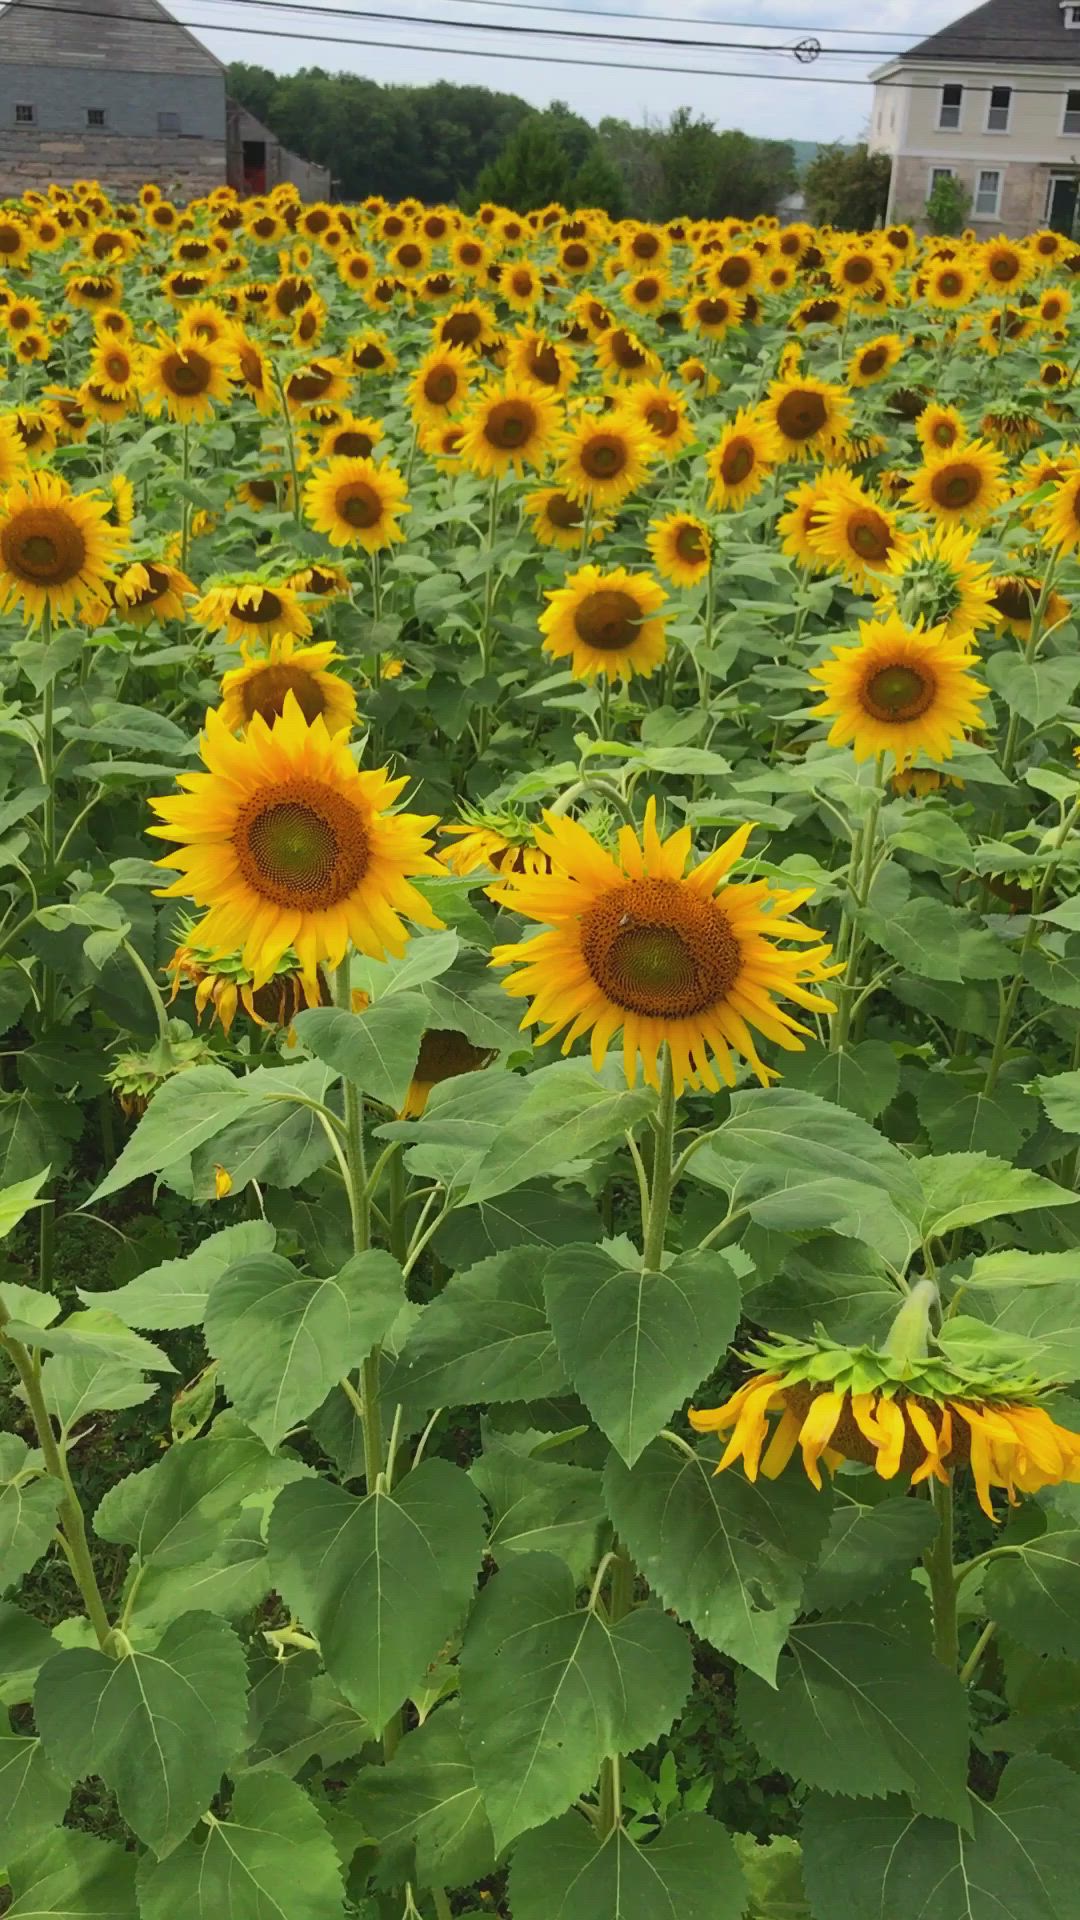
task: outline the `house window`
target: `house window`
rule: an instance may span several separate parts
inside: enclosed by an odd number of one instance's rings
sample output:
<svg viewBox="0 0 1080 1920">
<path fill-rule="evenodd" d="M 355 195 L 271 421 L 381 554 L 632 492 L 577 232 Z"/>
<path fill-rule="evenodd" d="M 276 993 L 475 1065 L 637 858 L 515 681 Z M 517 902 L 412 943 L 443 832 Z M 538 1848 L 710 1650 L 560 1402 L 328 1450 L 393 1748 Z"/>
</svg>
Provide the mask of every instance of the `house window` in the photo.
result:
<svg viewBox="0 0 1080 1920">
<path fill-rule="evenodd" d="M 1065 109 L 1063 118 L 1062 133 L 1067 134 L 1080 134 L 1080 90 L 1071 90 L 1066 93 Z"/>
<path fill-rule="evenodd" d="M 933 166 L 930 172 L 930 189 L 931 195 L 941 179 L 951 179 L 954 174 L 954 169 L 947 166 Z"/>
<path fill-rule="evenodd" d="M 999 132 L 1003 133 L 1008 131 L 1011 105 L 1012 89 L 1007 86 L 995 86 L 990 91 L 986 128 L 987 132 Z"/>
<path fill-rule="evenodd" d="M 180 113 L 173 111 L 158 111 L 158 133 L 169 134 L 180 134 L 181 128 Z"/>
<path fill-rule="evenodd" d="M 963 92 L 963 86 L 957 83 L 950 83 L 942 86 L 938 126 L 942 130 L 956 130 L 960 127 Z"/>
<path fill-rule="evenodd" d="M 106 111 L 102 108 L 89 108 L 87 112 L 87 126 L 100 128 L 106 126 Z"/>
<path fill-rule="evenodd" d="M 1080 29 L 1080 5 L 1066 4 L 1063 8 L 1063 14 L 1064 24 L 1067 29 Z"/>
<path fill-rule="evenodd" d="M 979 171 L 973 207 L 975 217 L 997 218 L 999 211 L 1002 175 L 999 169 L 984 169 Z"/>
<path fill-rule="evenodd" d="M 16 124 L 33 124 L 36 119 L 36 110 L 33 104 L 22 104 L 16 103 L 14 112 Z"/>
</svg>

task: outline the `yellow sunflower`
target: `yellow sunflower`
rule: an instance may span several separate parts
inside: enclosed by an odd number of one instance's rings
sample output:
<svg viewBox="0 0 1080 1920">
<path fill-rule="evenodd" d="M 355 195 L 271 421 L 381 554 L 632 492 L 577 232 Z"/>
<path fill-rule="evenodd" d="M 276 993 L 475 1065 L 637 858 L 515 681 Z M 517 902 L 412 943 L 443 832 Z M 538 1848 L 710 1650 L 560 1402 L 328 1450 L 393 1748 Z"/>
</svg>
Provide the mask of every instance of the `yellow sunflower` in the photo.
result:
<svg viewBox="0 0 1080 1920">
<path fill-rule="evenodd" d="M 244 732 L 257 714 L 270 725 L 283 711 L 287 695 L 292 694 L 308 724 L 321 717 L 330 735 L 349 731 L 355 722 L 357 705 L 355 691 L 340 676 L 328 670 L 338 657 L 333 641 L 298 648 L 288 639 L 272 642 L 267 656 L 248 656 L 244 665 L 225 674 L 222 680 L 220 716 L 232 732 Z"/>
<path fill-rule="evenodd" d="M 398 469 L 387 464 L 378 465 L 370 459 L 338 457 L 314 472 L 304 485 L 304 510 L 311 525 L 338 547 L 359 545 L 372 554 L 404 539 L 399 519 L 411 510 L 406 499 L 406 482 Z"/>
<path fill-rule="evenodd" d="M 691 420 L 685 395 L 666 381 L 650 382 L 643 381 L 630 388 L 625 403 L 628 415 L 641 421 L 653 437 L 659 457 L 665 461 L 673 461 L 683 449 L 693 443 L 696 437 L 696 430 Z"/>
<path fill-rule="evenodd" d="M 932 1352 L 901 1360 L 885 1349 L 839 1346 L 822 1334 L 809 1341 L 772 1337 L 757 1344 L 751 1376 L 722 1407 L 689 1411 L 690 1424 L 697 1432 L 729 1434 L 717 1473 L 741 1459 L 747 1479 L 778 1477 L 799 1449 L 802 1469 L 815 1487 L 822 1488 L 821 1462 L 832 1472 L 844 1459 L 872 1467 L 883 1481 L 901 1478 L 914 1486 L 933 1479 L 947 1486 L 956 1470 L 970 1470 L 980 1508 L 993 1520 L 992 1490 L 1002 1489 L 1014 1505 L 1016 1493 L 1035 1493 L 1048 1486 L 1080 1481 L 1080 1436 L 1056 1424 L 1038 1398 L 1049 1389 L 991 1366 L 956 1368 L 945 1355 Z"/>
<path fill-rule="evenodd" d="M 969 437 L 968 430 L 962 417 L 954 406 L 931 402 L 922 410 L 915 423 L 916 435 L 926 455 L 931 456 L 948 452 L 963 445 Z"/>
<path fill-rule="evenodd" d="M 677 1093 L 688 1084 L 718 1091 L 718 1075 L 731 1087 L 737 1075 L 731 1054 L 744 1057 L 762 1084 L 777 1076 L 760 1060 L 752 1029 L 787 1051 L 801 1051 L 804 1028 L 776 1003 L 781 996 L 820 1014 L 834 1011 L 830 1003 L 806 988 L 827 976 L 829 950 L 817 934 L 789 917 L 813 892 L 774 889 L 762 881 L 740 884 L 727 880 L 753 829 L 740 827 L 721 847 L 686 873 L 692 834 L 685 826 L 663 842 L 656 829 L 654 800 L 649 799 L 641 841 L 630 826 L 621 831 L 616 856 L 606 852 L 578 822 L 548 814 L 536 842 L 554 862 L 550 876 L 513 875 L 497 890 L 500 904 L 546 927 L 537 937 L 494 949 L 493 964 L 516 969 L 505 982 L 507 992 L 531 1000 L 521 1026 L 542 1025 L 541 1044 L 565 1030 L 564 1053 L 585 1033 L 591 1033 L 591 1055 L 597 1069 L 621 1027 L 626 1081 L 635 1083 L 640 1059 L 648 1084 L 658 1085 L 658 1052 L 668 1045 Z M 787 951 L 780 941 L 793 941 L 809 950 Z"/>
<path fill-rule="evenodd" d="M 173 340 L 164 337 L 159 344 L 146 350 L 141 363 L 141 381 L 148 411 L 155 414 L 165 410 L 172 419 L 185 423 L 206 421 L 212 417 L 215 402 L 226 403 L 229 398 L 229 379 L 232 363 L 231 353 L 220 343 Z"/>
<path fill-rule="evenodd" d="M 349 579 L 343 568 L 337 564 L 321 561 L 303 567 L 288 577 L 285 583 L 294 592 L 328 600 L 346 595 L 349 590 Z"/>
<path fill-rule="evenodd" d="M 311 624 L 295 593 L 283 583 L 272 583 L 243 578 L 220 583 L 207 589 L 191 612 L 193 621 L 209 631 L 223 632 L 227 642 L 238 643 L 246 650 L 256 644 L 307 637 L 311 631 Z"/>
<path fill-rule="evenodd" d="M 979 260 L 980 271 L 987 287 L 994 292 L 1018 290 L 1031 278 L 1035 265 L 1031 255 L 1022 243 L 1014 242 L 1001 236 L 997 239 L 986 242 L 980 251 Z"/>
<path fill-rule="evenodd" d="M 833 469 L 822 492 L 816 512 L 813 542 L 822 559 L 833 567 L 839 567 L 855 590 L 863 590 L 870 579 L 882 575 L 893 561 L 906 554 L 909 543 L 892 512 L 865 489 L 861 482 L 846 469 Z"/>
<path fill-rule="evenodd" d="M 558 443 L 557 475 L 571 499 L 588 501 L 601 511 L 616 507 L 643 483 L 656 448 L 650 432 L 623 407 L 601 414 L 579 411 Z"/>
<path fill-rule="evenodd" d="M 819 457 L 831 442 L 841 439 L 847 431 L 851 400 L 841 387 L 805 375 L 773 382 L 759 410 L 760 416 L 772 427 L 786 457 L 799 459 Z"/>
<path fill-rule="evenodd" d="M 436 323 L 435 332 L 436 342 L 443 346 L 459 347 L 476 356 L 496 341 L 499 330 L 495 315 L 489 306 L 476 299 L 457 303 L 443 314 Z"/>
<path fill-rule="evenodd" d="M 561 487 L 545 486 L 526 495 L 524 505 L 537 540 L 543 545 L 565 551 L 579 552 L 584 537 L 586 510 L 583 502 L 572 500 Z M 597 514 L 590 522 L 588 536 L 590 544 L 602 539 L 611 524 Z"/>
<path fill-rule="evenodd" d="M 551 338 L 543 331 L 527 325 L 518 329 L 509 349 L 508 370 L 510 375 L 523 382 L 539 384 L 552 393 L 564 394 L 577 378 L 579 369 L 576 357 L 569 346 Z"/>
<path fill-rule="evenodd" d="M 936 263 L 925 276 L 924 297 L 928 306 L 945 311 L 954 310 L 969 304 L 977 292 L 978 280 L 974 271 L 958 259 L 947 259 Z"/>
<path fill-rule="evenodd" d="M 543 299 L 544 290 L 540 272 L 530 261 L 524 259 L 506 265 L 499 281 L 499 295 L 514 312 L 530 314 Z"/>
<path fill-rule="evenodd" d="M 634 313 L 647 315 L 659 312 L 672 295 L 671 281 L 664 269 L 650 270 L 631 276 L 621 289 L 621 298 Z"/>
<path fill-rule="evenodd" d="M 435 819 L 390 811 L 408 781 L 357 769 L 344 737 L 330 735 L 322 718 L 307 723 L 294 697 L 287 696 L 283 713 L 270 725 L 257 714 L 242 737 L 235 737 L 218 711 L 208 712 L 201 752 L 207 771 L 179 776 L 183 794 L 151 801 L 162 823 L 148 831 L 180 845 L 161 863 L 181 876 L 160 891 L 167 897 L 188 897 L 206 911 L 199 938 L 211 954 L 241 951 L 257 988 L 271 978 L 284 952 L 295 950 L 309 1004 L 318 1004 L 320 962 L 336 969 L 351 946 L 377 959 L 403 953 L 408 936 L 402 915 L 430 928 L 439 924 L 409 877 L 442 872 L 426 838 Z"/>
<path fill-rule="evenodd" d="M 118 556 L 122 540 L 120 532 L 108 524 L 109 503 L 96 492 L 73 494 L 61 477 L 40 468 L 11 483 L 0 502 L 0 609 L 6 611 L 20 604 L 27 620 L 36 627 L 47 610 L 54 619 L 76 620 L 81 609 L 99 606 L 107 598 L 111 570 Z"/>
<path fill-rule="evenodd" d="M 687 331 L 699 333 L 710 339 L 721 339 L 730 328 L 741 324 L 744 308 L 743 303 L 734 293 L 726 292 L 696 293 L 682 308 L 683 323 Z"/>
<path fill-rule="evenodd" d="M 824 697 L 812 713 L 833 719 L 828 742 L 838 746 L 851 745 L 857 761 L 891 752 L 899 768 L 909 765 L 921 751 L 934 761 L 951 757 L 954 744 L 981 723 L 977 702 L 988 690 L 975 678 L 976 656 L 971 652 L 969 636 L 950 638 L 944 627 L 910 626 L 894 614 L 881 621 L 861 621 L 859 641 L 834 648 L 830 659 L 810 671 Z"/>
<path fill-rule="evenodd" d="M 8 417 L 0 416 L 0 489 L 5 488 L 21 475 L 27 464 L 27 449 L 13 421 Z"/>
<path fill-rule="evenodd" d="M 1031 639 L 1036 611 L 1043 597 L 1045 582 L 1037 576 L 1018 574 L 996 576 L 989 584 L 990 603 L 1003 624 L 1025 643 Z M 1052 588 L 1043 602 L 1039 629 L 1044 635 L 1068 619 L 1072 611 L 1070 602 Z"/>
<path fill-rule="evenodd" d="M 660 357 L 627 327 L 612 326 L 599 334 L 597 341 L 597 355 L 600 366 L 608 379 L 617 383 L 629 384 L 637 380 L 657 378 L 662 371 Z"/>
<path fill-rule="evenodd" d="M 927 457 L 908 489 L 908 502 L 944 524 L 980 525 L 994 512 L 1006 495 L 1004 456 L 984 441 L 976 438 L 949 453 Z"/>
<path fill-rule="evenodd" d="M 568 576 L 565 586 L 547 589 L 548 604 L 538 622 L 544 641 L 544 651 L 557 660 L 568 660 L 580 680 L 595 680 L 602 673 L 607 680 L 631 680 L 636 673 L 647 679 L 663 660 L 668 648 L 664 636 L 665 615 L 660 612 L 667 598 L 662 585 L 648 573 L 629 573 L 625 567 L 607 568 L 584 566 Z"/>
<path fill-rule="evenodd" d="M 319 441 L 318 458 L 324 461 L 334 457 L 371 458 L 379 442 L 384 438 L 385 430 L 381 421 L 371 416 L 360 416 L 346 414 L 326 428 Z"/>
<path fill-rule="evenodd" d="M 1067 552 L 1080 552 L 1080 470 L 1067 474 L 1054 488 L 1050 496 L 1038 510 L 1036 516 L 1043 529 L 1046 545 Z"/>
<path fill-rule="evenodd" d="M 286 400 L 290 413 L 301 414 L 307 409 L 318 406 L 334 406 L 349 398 L 349 379 L 339 358 L 323 357 L 310 361 L 290 374 L 284 382 Z"/>
<path fill-rule="evenodd" d="M 408 386 L 407 399 L 414 418 L 421 426 L 440 425 L 467 402 L 469 386 L 475 374 L 476 359 L 461 347 L 437 346 L 428 351 L 420 362 Z"/>
<path fill-rule="evenodd" d="M 233 356 L 232 376 L 247 398 L 254 402 L 260 413 L 269 414 L 277 411 L 278 403 L 271 364 L 262 347 L 242 329 L 236 328 L 230 344 Z"/>
<path fill-rule="evenodd" d="M 488 382 L 473 400 L 462 421 L 463 433 L 459 448 L 461 459 L 477 473 L 486 478 L 503 477 L 512 470 L 520 476 L 525 466 L 542 467 L 557 432 L 561 409 L 551 392 L 531 381 L 524 382 L 508 377 L 502 382 Z"/>
<path fill-rule="evenodd" d="M 894 333 L 877 336 L 857 349 L 848 365 L 847 374 L 848 385 L 853 388 L 869 386 L 885 378 L 900 359 L 904 351 L 904 342 L 900 336 Z"/>
<path fill-rule="evenodd" d="M 708 577 L 712 557 L 712 537 L 704 523 L 694 515 L 683 512 L 675 512 L 651 523 L 646 541 L 659 575 L 677 587 L 692 587 Z"/>
<path fill-rule="evenodd" d="M 185 602 L 197 593 L 194 583 L 179 569 L 157 558 L 130 563 L 119 572 L 110 589 L 114 606 L 125 621 L 138 627 L 146 627 L 156 620 L 183 619 L 187 616 Z"/>
<path fill-rule="evenodd" d="M 1040 323 L 1047 328 L 1056 329 L 1063 327 L 1072 312 L 1073 300 L 1071 292 L 1061 287 L 1048 287 L 1039 298 L 1037 313 Z"/>
<path fill-rule="evenodd" d="M 907 545 L 890 559 L 885 576 L 875 583 L 877 590 L 876 609 L 880 615 L 896 614 L 909 626 L 921 622 L 928 627 L 941 627 L 952 640 L 998 624 L 1001 609 L 996 604 L 989 566 L 972 560 L 977 534 L 959 527 L 937 526 L 919 531 Z"/>
<path fill-rule="evenodd" d="M 782 457 L 782 445 L 778 434 L 756 409 L 742 407 L 723 429 L 719 441 L 708 453 L 706 463 L 712 487 L 710 498 L 715 507 L 733 510 L 740 509 L 760 489 L 771 470 Z"/>
<path fill-rule="evenodd" d="M 816 541 L 819 520 L 829 495 L 833 475 L 826 469 L 785 494 L 789 509 L 777 519 L 776 529 L 782 551 L 806 571 L 822 573 L 827 567 Z"/>
<path fill-rule="evenodd" d="M 534 828 L 531 821 L 507 808 L 499 813 L 485 813 L 465 808 L 466 818 L 439 829 L 440 838 L 450 840 L 452 845 L 439 848 L 439 858 L 450 871 L 467 880 L 475 873 L 551 873 L 550 857 L 533 844 Z"/>
</svg>

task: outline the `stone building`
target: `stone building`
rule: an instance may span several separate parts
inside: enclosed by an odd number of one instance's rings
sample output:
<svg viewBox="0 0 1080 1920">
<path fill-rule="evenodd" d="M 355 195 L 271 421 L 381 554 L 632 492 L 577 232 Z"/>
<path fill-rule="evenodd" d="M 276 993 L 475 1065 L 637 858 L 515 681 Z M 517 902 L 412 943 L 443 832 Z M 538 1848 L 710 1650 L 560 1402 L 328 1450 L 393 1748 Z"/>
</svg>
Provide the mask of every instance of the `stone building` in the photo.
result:
<svg viewBox="0 0 1080 1920">
<path fill-rule="evenodd" d="M 240 192 L 258 192 L 285 179 L 293 180 L 306 199 L 326 197 L 331 184 L 328 172 L 285 151 L 270 132 L 227 97 L 225 66 L 156 0 L 12 0 L 0 13 L 0 197 L 19 195 L 25 189 L 92 176 L 119 197 L 131 196 L 144 181 L 155 181 L 171 197 L 183 202 L 228 182 Z"/>
<path fill-rule="evenodd" d="M 891 154 L 893 165 L 887 220 L 923 222 L 925 203 L 939 174 L 954 174 L 970 195 L 969 221 L 978 233 L 1020 236 L 1045 224 L 1070 234 L 1076 224 L 1080 191 L 1080 5 L 1074 0 L 989 0 L 876 69 L 870 147 Z"/>
</svg>

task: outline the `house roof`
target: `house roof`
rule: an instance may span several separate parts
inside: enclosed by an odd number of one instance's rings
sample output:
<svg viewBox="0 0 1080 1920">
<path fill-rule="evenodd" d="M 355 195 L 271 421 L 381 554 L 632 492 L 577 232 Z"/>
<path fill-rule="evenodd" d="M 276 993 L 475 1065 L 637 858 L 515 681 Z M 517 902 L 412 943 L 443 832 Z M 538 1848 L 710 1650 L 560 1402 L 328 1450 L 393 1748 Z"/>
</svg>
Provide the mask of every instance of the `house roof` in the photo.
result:
<svg viewBox="0 0 1080 1920">
<path fill-rule="evenodd" d="M 994 61 L 1009 64 L 1056 62 L 1080 66 L 1080 31 L 1065 27 L 1063 6 L 1056 0 L 987 0 L 982 4 L 899 55 L 902 60 Z"/>
<path fill-rule="evenodd" d="M 0 62 L 7 65 L 75 68 L 90 72 L 140 71 L 168 74 L 224 74 L 223 64 L 157 0 L 93 0 L 94 21 L 85 19 L 86 0 L 32 0 L 32 5 L 11 0 L 0 12 Z"/>
</svg>

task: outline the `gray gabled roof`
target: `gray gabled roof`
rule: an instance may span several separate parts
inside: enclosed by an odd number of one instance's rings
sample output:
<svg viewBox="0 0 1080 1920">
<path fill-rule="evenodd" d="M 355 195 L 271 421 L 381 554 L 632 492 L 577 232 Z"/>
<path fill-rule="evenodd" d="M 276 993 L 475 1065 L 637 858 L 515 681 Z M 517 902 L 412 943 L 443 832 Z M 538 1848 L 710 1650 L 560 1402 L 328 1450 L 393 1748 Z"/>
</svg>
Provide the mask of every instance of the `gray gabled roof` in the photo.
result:
<svg viewBox="0 0 1080 1920">
<path fill-rule="evenodd" d="M 1080 30 L 1066 28 L 1060 0 L 987 0 L 981 5 L 905 51 L 899 58 L 958 61 L 998 61 L 1011 64 L 1033 61 L 1080 65 Z"/>
<path fill-rule="evenodd" d="M 138 71 L 168 74 L 223 74 L 223 64 L 157 0 L 34 0 L 31 6 L 13 0 L 0 11 L 0 60 L 4 65 L 72 67 L 93 72 Z"/>
</svg>

